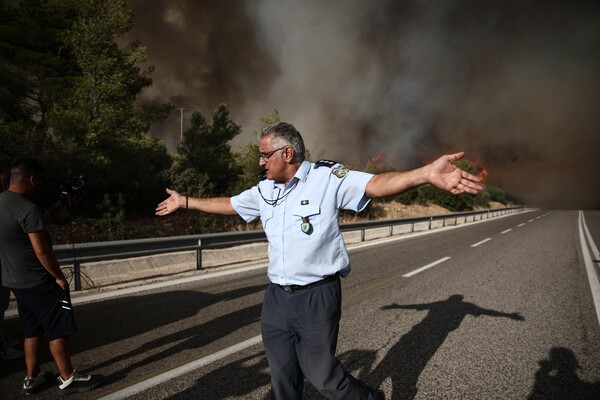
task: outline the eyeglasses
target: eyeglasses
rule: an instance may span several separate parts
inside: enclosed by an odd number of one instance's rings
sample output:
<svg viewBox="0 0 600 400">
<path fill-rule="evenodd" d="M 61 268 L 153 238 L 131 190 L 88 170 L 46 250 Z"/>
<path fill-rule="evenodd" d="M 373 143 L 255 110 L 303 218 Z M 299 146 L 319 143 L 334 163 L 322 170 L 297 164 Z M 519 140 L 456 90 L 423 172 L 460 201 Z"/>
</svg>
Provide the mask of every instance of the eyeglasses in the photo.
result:
<svg viewBox="0 0 600 400">
<path fill-rule="evenodd" d="M 284 149 L 289 146 L 286 145 L 286 146 L 281 147 L 269 152 L 260 152 L 259 154 L 259 158 L 265 160 L 263 161 L 268 161 L 276 152 Z"/>
</svg>

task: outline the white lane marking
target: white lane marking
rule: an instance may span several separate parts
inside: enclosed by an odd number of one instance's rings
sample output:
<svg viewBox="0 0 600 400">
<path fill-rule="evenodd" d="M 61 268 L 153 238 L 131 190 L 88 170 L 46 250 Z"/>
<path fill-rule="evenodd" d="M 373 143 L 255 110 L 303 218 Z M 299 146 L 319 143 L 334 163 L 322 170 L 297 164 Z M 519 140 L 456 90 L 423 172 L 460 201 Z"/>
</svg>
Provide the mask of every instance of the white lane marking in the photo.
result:
<svg viewBox="0 0 600 400">
<path fill-rule="evenodd" d="M 597 246 L 595 244 L 592 239 L 592 237 L 587 227 L 587 224 L 585 223 L 585 219 L 582 211 L 581 210 L 582 224 L 584 231 L 588 239 L 589 244 L 593 254 L 593 258 L 596 260 L 600 260 L 600 253 Z"/>
<path fill-rule="evenodd" d="M 407 277 L 405 278 L 411 277 L 417 274 L 435 266 L 450 259 L 452 257 L 445 257 L 443 258 L 438 260 L 425 266 L 408 273 L 403 275 L 403 277 Z"/>
<path fill-rule="evenodd" d="M 589 236 L 583 213 L 582 211 L 579 211 L 579 231 L 581 246 L 585 264 L 594 303 L 599 324 L 600 324 L 600 283 L 593 264 L 589 248 L 586 243 L 586 239 L 584 236 L 584 230 L 587 235 L 587 239 L 592 249 L 597 252 L 597 248 L 594 243 L 591 236 Z"/>
<path fill-rule="evenodd" d="M 522 224 L 517 225 L 517 227 L 521 227 L 525 225 L 525 223 L 520 223 Z"/>
<path fill-rule="evenodd" d="M 528 221 L 529 223 L 534 222 L 534 219 L 531 219 Z"/>
<path fill-rule="evenodd" d="M 170 380 L 191 372 L 204 366 L 255 345 L 262 341 L 261 335 L 259 335 L 210 355 L 173 369 L 133 385 L 112 393 L 101 398 L 101 400 L 109 400 L 125 399 L 138 393 Z"/>
<path fill-rule="evenodd" d="M 479 242 L 472 245 L 470 246 L 472 247 L 476 247 L 491 240 L 491 238 L 487 238 Z"/>
<path fill-rule="evenodd" d="M 513 230 L 511 229 L 513 228 L 510 228 L 506 230 L 501 232 L 501 234 L 505 234 Z"/>
</svg>

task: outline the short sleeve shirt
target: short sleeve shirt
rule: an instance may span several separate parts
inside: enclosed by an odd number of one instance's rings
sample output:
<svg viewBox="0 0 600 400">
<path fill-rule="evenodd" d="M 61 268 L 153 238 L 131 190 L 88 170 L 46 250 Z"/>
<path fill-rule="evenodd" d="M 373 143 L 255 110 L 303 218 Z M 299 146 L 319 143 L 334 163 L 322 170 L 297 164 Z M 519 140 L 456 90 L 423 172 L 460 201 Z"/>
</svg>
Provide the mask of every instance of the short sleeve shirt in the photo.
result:
<svg viewBox="0 0 600 400">
<path fill-rule="evenodd" d="M 40 208 L 20 194 L 4 190 L 0 195 L 0 261 L 2 272 L 2 285 L 9 288 L 20 289 L 28 289 L 42 284 L 52 279 L 51 275 L 45 270 L 39 261 L 33 249 L 28 233 L 41 231 L 45 230 L 42 218 L 42 213 Z"/>
<path fill-rule="evenodd" d="M 287 185 L 270 180 L 264 180 L 254 187 L 231 198 L 231 204 L 238 214 L 248 222 L 260 217 L 269 243 L 269 261 L 268 276 L 272 283 L 287 285 L 291 284 L 306 285 L 339 272 L 344 277 L 350 272 L 350 263 L 339 225 L 338 215 L 340 209 L 362 211 L 371 200 L 365 194 L 366 185 L 373 175 L 357 171 L 351 171 L 338 163 L 322 161 L 315 164 L 304 161 L 294 176 Z"/>
</svg>

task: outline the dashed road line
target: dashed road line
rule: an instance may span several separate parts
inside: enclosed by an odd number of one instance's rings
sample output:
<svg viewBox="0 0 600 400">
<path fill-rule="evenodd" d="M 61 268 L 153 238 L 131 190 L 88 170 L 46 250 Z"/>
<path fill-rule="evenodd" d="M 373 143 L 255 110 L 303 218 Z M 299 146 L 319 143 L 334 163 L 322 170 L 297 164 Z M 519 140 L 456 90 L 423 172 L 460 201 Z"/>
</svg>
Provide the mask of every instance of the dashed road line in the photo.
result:
<svg viewBox="0 0 600 400">
<path fill-rule="evenodd" d="M 472 245 L 470 246 L 472 247 L 476 247 L 491 240 L 491 238 L 487 238 L 479 242 Z"/>
<path fill-rule="evenodd" d="M 417 274 L 435 266 L 446 261 L 450 259 L 452 257 L 445 257 L 441 259 L 440 259 L 425 266 L 403 275 L 406 278 L 411 277 Z"/>
<path fill-rule="evenodd" d="M 511 229 L 513 228 L 508 228 L 510 229 L 507 229 L 501 232 L 501 234 L 505 234 L 513 230 Z"/>
<path fill-rule="evenodd" d="M 525 223 L 520 223 L 522 224 L 517 225 L 517 227 L 521 227 L 525 225 Z"/>
</svg>

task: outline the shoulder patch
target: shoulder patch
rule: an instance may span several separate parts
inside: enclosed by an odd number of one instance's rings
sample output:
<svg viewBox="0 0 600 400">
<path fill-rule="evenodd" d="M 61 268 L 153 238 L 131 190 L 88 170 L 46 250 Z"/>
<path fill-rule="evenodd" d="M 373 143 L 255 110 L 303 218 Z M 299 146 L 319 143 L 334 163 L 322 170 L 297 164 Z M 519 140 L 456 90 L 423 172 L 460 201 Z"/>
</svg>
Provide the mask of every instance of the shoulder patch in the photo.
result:
<svg viewBox="0 0 600 400">
<path fill-rule="evenodd" d="M 350 170 L 342 165 L 339 165 L 336 167 L 331 171 L 333 175 L 334 175 L 339 178 L 342 178 L 348 174 L 349 171 Z"/>
<path fill-rule="evenodd" d="M 320 160 L 316 162 L 314 168 L 325 167 L 332 168 L 334 165 L 339 164 L 338 162 L 330 160 Z"/>
</svg>

